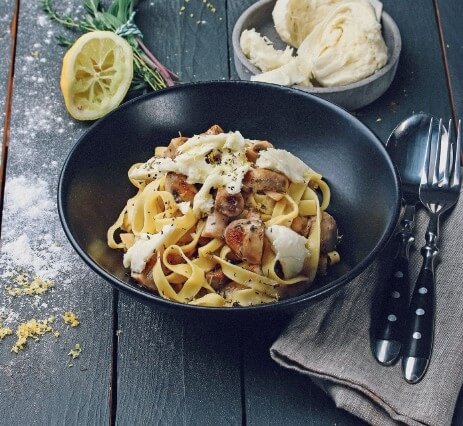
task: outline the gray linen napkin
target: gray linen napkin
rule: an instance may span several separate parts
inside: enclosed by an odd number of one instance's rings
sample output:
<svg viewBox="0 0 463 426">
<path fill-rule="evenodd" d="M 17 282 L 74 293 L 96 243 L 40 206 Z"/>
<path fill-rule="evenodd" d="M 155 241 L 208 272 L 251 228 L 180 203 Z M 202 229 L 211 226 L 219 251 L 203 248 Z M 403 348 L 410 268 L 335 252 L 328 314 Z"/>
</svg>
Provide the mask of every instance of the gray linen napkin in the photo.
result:
<svg viewBox="0 0 463 426">
<path fill-rule="evenodd" d="M 374 425 L 394 425 L 398 421 L 411 425 L 450 425 L 459 393 L 463 383 L 463 251 L 462 247 L 463 215 L 463 194 L 456 208 L 441 221 L 442 227 L 439 243 L 441 261 L 437 268 L 435 340 L 433 354 L 427 374 L 419 384 L 408 385 L 402 377 L 401 363 L 388 367 L 383 367 L 375 361 L 370 348 L 371 318 L 372 312 L 376 312 L 381 301 L 380 291 L 391 269 L 391 249 L 386 249 L 370 267 L 341 291 L 307 309 L 296 317 L 271 348 L 271 356 L 279 364 L 308 376 L 331 396 L 338 406 Z M 416 247 L 421 247 L 425 243 L 424 234 L 428 221 L 426 212 L 422 210 L 418 213 L 416 228 Z M 418 249 L 411 254 L 410 278 L 413 286 L 421 265 L 421 257 Z"/>
</svg>

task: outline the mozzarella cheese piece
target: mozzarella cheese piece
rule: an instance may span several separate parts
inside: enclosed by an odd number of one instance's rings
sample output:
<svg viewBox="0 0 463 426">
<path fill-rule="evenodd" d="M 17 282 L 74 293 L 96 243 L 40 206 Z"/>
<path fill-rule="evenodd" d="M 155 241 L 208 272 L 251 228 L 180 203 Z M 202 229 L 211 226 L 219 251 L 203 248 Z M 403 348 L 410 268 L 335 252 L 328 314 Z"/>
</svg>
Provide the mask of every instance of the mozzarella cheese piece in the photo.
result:
<svg viewBox="0 0 463 426">
<path fill-rule="evenodd" d="M 304 262 L 309 253 L 306 247 L 307 239 L 297 233 L 291 229 L 287 227 L 279 225 L 272 225 L 265 230 L 265 234 L 271 243 L 277 259 L 281 265 L 285 279 L 289 279 L 296 276 L 303 270 Z"/>
<path fill-rule="evenodd" d="M 128 249 L 123 258 L 123 263 L 125 268 L 130 268 L 132 272 L 141 273 L 145 268 L 146 264 L 155 251 L 160 248 L 175 229 L 174 224 L 168 224 L 162 228 L 161 232 L 154 234 L 142 233 L 132 246 Z"/>
<path fill-rule="evenodd" d="M 269 149 L 261 151 L 256 162 L 257 167 L 268 169 L 282 173 L 286 176 L 293 182 L 305 182 L 305 175 L 309 172 L 316 173 L 300 159 L 289 152 L 282 149 L 269 148 Z"/>
<path fill-rule="evenodd" d="M 301 68 L 301 62 L 296 58 L 292 58 L 291 61 L 281 67 L 257 75 L 251 76 L 251 80 L 287 86 L 298 85 L 303 85 L 309 87 L 313 87 L 308 77 L 309 73 L 306 72 L 303 64 Z"/>
<path fill-rule="evenodd" d="M 273 47 L 273 43 L 266 37 L 261 36 L 255 29 L 243 31 L 240 38 L 240 45 L 243 52 L 249 59 L 251 63 L 263 71 L 270 71 L 286 64 L 292 60 L 293 49 L 287 46 L 285 50 L 278 50 Z"/>
<path fill-rule="evenodd" d="M 332 7 L 346 0 L 277 0 L 273 10 L 272 15 L 276 31 L 283 41 L 295 47 L 299 47 L 303 41 L 326 15 Z"/>
<path fill-rule="evenodd" d="M 310 72 L 315 80 L 325 87 L 340 86 L 356 82 L 371 75 L 387 63 L 387 49 L 381 33 L 381 24 L 377 21 L 374 9 L 368 1 L 344 1 L 336 7 L 320 22 L 298 48 L 298 58 L 301 62 L 300 68 Z"/>
<path fill-rule="evenodd" d="M 186 202 L 177 203 L 177 205 L 182 214 L 186 215 L 188 212 L 190 208 L 190 202 L 186 201 Z"/>
<path fill-rule="evenodd" d="M 277 0 L 273 12 L 273 18 L 276 29 L 281 39 L 292 46 L 298 47 L 297 56 L 278 68 L 272 70 L 262 69 L 263 73 L 252 78 L 253 80 L 284 85 L 299 85 L 312 86 L 312 81 L 316 81 L 319 85 L 327 87 L 347 85 L 361 80 L 371 75 L 387 63 L 387 48 L 381 33 L 380 21 L 382 5 L 376 0 L 308 0 Z"/>
</svg>

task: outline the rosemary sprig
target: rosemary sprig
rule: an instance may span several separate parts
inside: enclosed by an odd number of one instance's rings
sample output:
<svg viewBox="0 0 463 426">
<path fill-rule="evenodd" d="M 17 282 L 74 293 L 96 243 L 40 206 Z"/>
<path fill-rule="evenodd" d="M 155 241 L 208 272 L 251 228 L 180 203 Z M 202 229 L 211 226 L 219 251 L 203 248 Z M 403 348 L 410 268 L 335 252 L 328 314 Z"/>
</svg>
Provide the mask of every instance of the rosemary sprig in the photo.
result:
<svg viewBox="0 0 463 426">
<path fill-rule="evenodd" d="M 112 0 L 108 7 L 104 7 L 99 0 L 84 0 L 83 5 L 86 13 L 81 19 L 74 19 L 71 15 L 59 14 L 55 8 L 52 0 L 41 0 L 42 9 L 50 19 L 60 24 L 65 28 L 82 33 L 101 30 L 114 32 L 127 40 L 132 47 L 134 58 L 134 77 L 132 83 L 132 89 L 148 88 L 154 90 L 158 90 L 172 85 L 179 79 L 175 74 L 163 65 L 159 61 L 149 50 L 142 41 L 143 35 L 134 22 L 135 8 L 138 0 Z M 73 41 L 63 36 L 57 36 L 57 43 L 63 46 L 72 46 Z"/>
</svg>

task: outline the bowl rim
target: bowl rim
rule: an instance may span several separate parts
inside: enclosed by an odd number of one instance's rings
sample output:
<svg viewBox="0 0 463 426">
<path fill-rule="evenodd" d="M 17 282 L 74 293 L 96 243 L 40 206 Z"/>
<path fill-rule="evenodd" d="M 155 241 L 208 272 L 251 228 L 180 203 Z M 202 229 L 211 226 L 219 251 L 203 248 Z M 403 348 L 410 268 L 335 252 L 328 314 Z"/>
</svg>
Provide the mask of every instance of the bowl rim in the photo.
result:
<svg viewBox="0 0 463 426">
<path fill-rule="evenodd" d="M 290 310 L 297 305 L 303 306 L 327 296 L 354 279 L 370 265 L 376 256 L 385 246 L 392 236 L 399 217 L 401 202 L 400 182 L 395 164 L 391 160 L 385 146 L 371 129 L 343 108 L 324 99 L 301 90 L 277 85 L 258 82 L 236 80 L 222 81 L 213 81 L 186 83 L 142 95 L 128 101 L 91 125 L 79 138 L 70 151 L 63 164 L 59 177 L 57 193 L 57 204 L 60 221 L 66 236 L 74 249 L 89 267 L 113 286 L 132 295 L 143 301 L 186 312 L 209 313 L 217 313 L 217 315 L 240 315 L 244 312 L 253 313 L 266 313 Z M 323 107 L 332 109 L 345 118 L 354 121 L 367 135 L 381 153 L 392 173 L 395 196 L 391 219 L 375 246 L 362 261 L 342 276 L 314 290 L 305 292 L 300 295 L 273 303 L 249 306 L 225 307 L 210 307 L 185 304 L 165 299 L 143 288 L 124 282 L 105 270 L 93 260 L 75 238 L 67 222 L 66 208 L 65 180 L 69 178 L 66 173 L 72 159 L 82 143 L 102 122 L 110 120 L 113 115 L 130 108 L 135 104 L 142 103 L 148 99 L 168 95 L 168 93 L 204 86 L 227 86 L 265 86 L 273 90 L 289 92 L 295 96 L 308 97 Z"/>
<path fill-rule="evenodd" d="M 316 94 L 324 94 L 341 93 L 366 86 L 386 75 L 393 70 L 399 59 L 402 46 L 402 42 L 399 28 L 395 22 L 389 14 L 383 10 L 381 16 L 382 21 L 387 23 L 393 35 L 392 51 L 388 57 L 388 62 L 382 68 L 371 75 L 357 82 L 342 86 L 322 87 L 310 87 L 298 85 L 291 86 L 291 87 L 298 88 L 306 92 Z M 263 73 L 255 66 L 254 66 L 244 54 L 240 46 L 240 38 L 241 34 L 244 30 L 244 22 L 250 14 L 267 5 L 277 0 L 259 0 L 244 11 L 237 20 L 233 29 L 232 36 L 232 42 L 235 55 L 235 61 L 237 57 L 239 62 L 253 74 L 251 75 L 257 75 Z"/>
</svg>

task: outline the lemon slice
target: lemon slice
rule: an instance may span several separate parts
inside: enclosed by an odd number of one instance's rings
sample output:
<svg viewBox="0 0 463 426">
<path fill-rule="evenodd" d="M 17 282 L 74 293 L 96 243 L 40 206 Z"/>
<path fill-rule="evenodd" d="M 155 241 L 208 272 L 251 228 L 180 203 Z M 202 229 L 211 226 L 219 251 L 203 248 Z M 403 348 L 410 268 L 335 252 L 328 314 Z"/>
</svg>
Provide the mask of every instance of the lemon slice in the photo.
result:
<svg viewBox="0 0 463 426">
<path fill-rule="evenodd" d="M 131 46 L 121 37 L 110 31 L 94 31 L 81 36 L 68 51 L 64 57 L 60 83 L 66 107 L 71 116 L 78 120 L 93 120 L 98 119 L 117 107 L 121 103 L 129 88 L 133 77 L 133 54 Z"/>
</svg>

